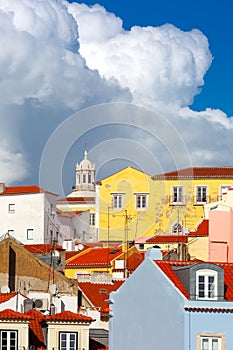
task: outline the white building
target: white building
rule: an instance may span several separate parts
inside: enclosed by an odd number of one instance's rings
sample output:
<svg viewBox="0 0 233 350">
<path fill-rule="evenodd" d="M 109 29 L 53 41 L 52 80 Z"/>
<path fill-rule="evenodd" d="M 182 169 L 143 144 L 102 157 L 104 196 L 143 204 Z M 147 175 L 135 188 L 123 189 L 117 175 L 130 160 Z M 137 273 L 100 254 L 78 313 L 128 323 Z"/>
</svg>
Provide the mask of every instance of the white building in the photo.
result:
<svg viewBox="0 0 233 350">
<path fill-rule="evenodd" d="M 24 244 L 36 244 L 51 243 L 56 240 L 60 245 L 66 239 L 78 239 L 82 232 L 85 231 L 89 232 L 89 213 L 73 213 L 73 215 L 65 215 L 56 211 L 56 203 L 57 195 L 47 191 L 37 186 L 16 186 L 6 187 L 4 183 L 0 183 L 0 235 L 8 234 Z"/>
<path fill-rule="evenodd" d="M 98 240 L 98 233 L 96 227 L 96 199 L 95 176 L 95 164 L 91 162 L 88 158 L 88 153 L 85 149 L 83 160 L 81 162 L 76 164 L 75 174 L 76 182 L 72 192 L 65 197 L 57 200 L 57 207 L 60 211 L 68 213 L 78 211 L 82 212 L 87 211 L 89 212 L 89 219 L 90 229 L 89 233 L 84 230 L 82 232 L 82 241 L 89 241 L 94 242 Z"/>
</svg>

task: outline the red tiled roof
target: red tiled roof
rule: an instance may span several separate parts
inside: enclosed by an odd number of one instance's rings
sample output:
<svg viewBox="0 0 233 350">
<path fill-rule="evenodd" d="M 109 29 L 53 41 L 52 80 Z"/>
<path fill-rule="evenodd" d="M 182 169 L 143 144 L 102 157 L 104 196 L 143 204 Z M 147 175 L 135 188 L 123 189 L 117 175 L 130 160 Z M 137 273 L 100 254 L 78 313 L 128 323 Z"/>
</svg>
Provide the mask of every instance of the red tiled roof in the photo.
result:
<svg viewBox="0 0 233 350">
<path fill-rule="evenodd" d="M 79 215 L 87 211 L 63 211 L 59 210 L 57 214 L 59 215 L 57 216 L 64 217 L 71 217 L 71 218 L 75 216 Z"/>
<path fill-rule="evenodd" d="M 146 243 L 179 243 L 179 242 L 183 243 L 187 243 L 188 241 L 188 237 L 182 234 L 178 235 L 170 234 L 172 235 L 157 235 L 147 240 Z"/>
<path fill-rule="evenodd" d="M 161 261 L 155 260 L 157 261 L 154 261 L 167 276 L 173 283 L 183 294 L 187 299 L 189 299 L 189 295 L 178 277 L 172 267 L 173 266 L 186 266 L 191 264 L 193 263 L 187 262 L 169 261 Z"/>
<path fill-rule="evenodd" d="M 38 344 L 37 345 L 37 349 L 38 347 L 43 348 L 45 348 L 44 342 L 44 338 L 41 325 L 41 322 L 45 320 L 46 318 L 46 316 L 34 309 L 32 309 L 28 311 L 23 314 L 28 315 L 31 317 L 31 321 L 29 325 L 29 327 L 32 333 L 33 333 L 33 337 L 34 343 Z"/>
<path fill-rule="evenodd" d="M 202 221 L 198 226 L 196 231 L 191 231 L 188 236 L 190 237 L 195 236 L 193 237 L 200 236 L 208 236 L 209 234 L 209 220 L 206 220 L 206 219 Z"/>
<path fill-rule="evenodd" d="M 92 266 L 97 267 L 105 266 L 109 266 L 112 260 L 114 259 L 121 254 L 122 254 L 122 248 L 121 248 L 115 247 L 117 248 L 89 248 L 85 250 L 80 252 L 75 256 L 66 261 L 66 267 L 73 267 L 80 266 L 78 267 L 85 266 L 83 267 Z"/>
<path fill-rule="evenodd" d="M 110 308 L 109 307 L 108 303 L 105 301 L 109 299 L 109 295 L 112 291 L 116 291 L 122 285 L 124 281 L 122 280 L 120 281 L 115 281 L 111 283 L 100 283 L 82 282 L 78 282 L 78 286 L 79 288 L 85 295 L 90 301 L 94 307 L 99 308 L 103 310 Z"/>
<path fill-rule="evenodd" d="M 159 267 L 167 276 L 173 283 L 183 294 L 187 299 L 190 299 L 189 295 L 176 274 L 172 267 L 175 266 L 189 266 L 198 263 L 191 261 L 187 262 L 173 261 L 167 261 L 161 260 L 163 261 L 155 261 L 153 262 L 159 266 Z M 225 300 L 229 301 L 233 301 L 233 264 L 231 263 L 219 263 L 213 262 L 213 264 L 215 264 L 219 266 L 224 269 L 224 284 L 226 287 Z"/>
<path fill-rule="evenodd" d="M 145 252 L 134 252 L 133 254 L 128 257 L 126 267 L 127 265 L 127 269 L 132 272 L 133 271 L 143 262 L 144 258 Z"/>
<path fill-rule="evenodd" d="M 152 177 L 154 180 L 165 179 L 182 179 L 203 178 L 233 178 L 233 167 L 229 166 L 227 167 L 192 167 L 173 171 L 162 174 L 155 175 Z"/>
<path fill-rule="evenodd" d="M 77 314 L 70 311 L 63 311 L 63 312 L 51 315 L 52 316 L 47 316 L 46 319 L 48 321 L 54 321 L 71 322 L 75 322 L 73 321 L 80 322 L 87 322 L 89 323 L 93 321 L 93 319 L 92 318 L 81 314 Z"/>
<path fill-rule="evenodd" d="M 6 309 L 2 311 L 0 311 L 0 319 L 3 320 L 22 320 L 29 321 L 31 320 L 31 316 L 23 314 L 24 313 L 17 312 L 10 309 Z"/>
<path fill-rule="evenodd" d="M 75 202 L 84 203 L 95 203 L 95 198 L 93 197 L 67 197 L 59 199 L 56 201 L 59 203 L 63 203 L 63 202 L 67 203 L 71 202 L 71 203 Z"/>
<path fill-rule="evenodd" d="M 23 245 L 25 249 L 26 249 L 30 252 L 34 254 L 45 254 L 49 253 L 54 249 L 58 251 L 62 251 L 64 250 L 60 245 L 46 244 L 27 244 Z"/>
<path fill-rule="evenodd" d="M 233 307 L 232 309 L 230 308 L 224 309 L 226 308 L 209 308 L 193 307 L 184 307 L 185 311 L 200 312 L 206 312 L 223 313 L 233 313 Z"/>
<path fill-rule="evenodd" d="M 0 293 L 0 303 L 6 302 L 7 301 L 14 297 L 17 293 L 15 292 L 11 292 L 13 293 Z"/>
<path fill-rule="evenodd" d="M 6 187 L 5 191 L 2 193 L 0 193 L 0 197 L 2 195 L 11 195 L 26 194 L 43 193 L 48 192 L 42 188 L 38 186 L 32 185 L 34 186 L 14 186 Z M 50 191 L 49 193 L 51 193 Z"/>
</svg>

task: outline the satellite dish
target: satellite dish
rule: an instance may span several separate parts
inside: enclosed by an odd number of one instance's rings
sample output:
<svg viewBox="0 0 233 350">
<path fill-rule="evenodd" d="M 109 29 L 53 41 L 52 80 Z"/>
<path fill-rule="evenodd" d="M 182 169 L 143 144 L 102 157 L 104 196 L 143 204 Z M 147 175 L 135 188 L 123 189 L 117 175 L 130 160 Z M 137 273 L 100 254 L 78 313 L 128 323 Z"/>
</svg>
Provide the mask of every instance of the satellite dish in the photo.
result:
<svg viewBox="0 0 233 350">
<path fill-rule="evenodd" d="M 7 285 L 3 285 L 1 288 L 1 293 L 10 293 L 10 289 Z"/>
<path fill-rule="evenodd" d="M 51 294 L 56 295 L 58 292 L 58 288 L 56 284 L 52 284 L 51 286 L 50 284 L 49 290 Z"/>
<path fill-rule="evenodd" d="M 84 248 L 83 244 L 78 244 L 77 248 L 79 249 L 77 250 L 83 250 Z"/>
</svg>

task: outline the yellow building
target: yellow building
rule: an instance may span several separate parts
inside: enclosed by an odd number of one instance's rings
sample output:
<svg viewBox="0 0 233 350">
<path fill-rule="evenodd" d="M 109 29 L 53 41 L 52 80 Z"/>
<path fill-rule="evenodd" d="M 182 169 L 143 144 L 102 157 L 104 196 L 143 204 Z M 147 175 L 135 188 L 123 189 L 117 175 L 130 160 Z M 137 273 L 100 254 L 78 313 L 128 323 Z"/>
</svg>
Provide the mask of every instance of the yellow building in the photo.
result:
<svg viewBox="0 0 233 350">
<path fill-rule="evenodd" d="M 223 192 L 233 185 L 233 167 L 194 167 L 166 173 L 153 176 L 156 199 L 154 203 L 156 215 L 155 220 L 155 234 L 165 234 L 182 232 L 186 234 L 190 231 L 194 231 L 204 218 L 204 205 L 215 201 L 221 198 Z"/>
<path fill-rule="evenodd" d="M 157 175 L 151 176 L 131 167 L 128 167 L 98 182 L 96 186 L 96 220 L 98 235 L 100 241 L 132 241 L 141 236 L 151 237 L 158 234 L 175 234 L 180 233 L 187 234 L 191 231 L 195 231 L 204 218 L 204 204 L 214 202 L 220 198 L 225 190 L 233 185 L 233 167 L 200 167 L 188 168 Z"/>
<path fill-rule="evenodd" d="M 153 236 L 155 231 L 155 186 L 151 176 L 141 171 L 130 167 L 124 169 L 96 183 L 96 219 L 99 241 L 119 241 L 123 242 L 132 241 L 137 237 L 144 235 L 149 236 Z"/>
</svg>

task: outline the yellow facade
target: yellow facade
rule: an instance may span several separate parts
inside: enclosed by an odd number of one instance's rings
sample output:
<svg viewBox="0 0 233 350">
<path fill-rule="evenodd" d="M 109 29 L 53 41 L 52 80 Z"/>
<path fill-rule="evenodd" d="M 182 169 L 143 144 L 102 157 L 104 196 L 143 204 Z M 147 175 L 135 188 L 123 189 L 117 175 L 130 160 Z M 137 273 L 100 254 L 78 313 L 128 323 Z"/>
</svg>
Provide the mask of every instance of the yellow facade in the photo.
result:
<svg viewBox="0 0 233 350">
<path fill-rule="evenodd" d="M 199 168 L 196 170 L 191 168 L 190 172 L 193 176 L 176 176 L 170 177 L 165 174 L 151 177 L 151 176 L 133 168 L 128 167 L 100 181 L 98 185 L 98 189 L 96 210 L 98 213 L 98 236 L 100 241 L 122 241 L 120 242 L 132 241 L 139 237 L 146 236 L 150 237 L 159 234 L 169 234 L 181 232 L 186 235 L 190 231 L 194 231 L 204 218 L 204 204 L 214 202 L 220 198 L 224 187 L 233 186 L 233 168 L 229 167 L 229 174 L 221 174 L 221 168 L 214 168 L 217 175 L 211 173 L 211 168 Z M 136 197 L 139 195 L 146 196 L 146 204 L 144 208 L 137 208 Z M 197 256 L 196 251 L 199 250 L 198 244 L 199 238 L 191 243 L 192 247 L 192 255 Z M 117 196 L 121 196 L 121 204 L 117 202 Z M 114 199 L 117 205 L 118 203 L 119 208 L 114 207 Z M 198 177 L 198 171 L 203 173 Z M 177 188 L 180 193 L 176 194 Z M 202 257 L 206 254 L 203 252 Z"/>
<path fill-rule="evenodd" d="M 128 167 L 102 180 L 98 185 L 97 200 L 96 209 L 99 213 L 98 228 L 99 241 L 118 241 L 122 242 L 133 241 L 134 239 L 143 235 L 152 236 L 154 235 L 155 214 L 155 208 L 154 204 L 155 198 L 155 191 L 154 182 L 151 177 L 151 176 L 131 167 Z"/>
<path fill-rule="evenodd" d="M 203 179 L 196 178 L 190 179 L 174 179 L 154 180 L 154 184 L 156 196 L 155 207 L 155 234 L 162 234 L 177 233 L 177 224 L 179 224 L 182 229 L 183 233 L 188 233 L 188 231 L 194 231 L 204 218 L 204 204 L 214 202 L 221 197 L 221 187 L 233 185 L 233 177 L 231 182 L 226 178 L 215 178 L 207 177 Z M 198 187 L 206 187 L 206 203 L 204 200 L 202 203 L 197 201 L 197 191 Z M 182 201 L 178 202 L 174 202 L 174 193 L 173 191 L 174 187 L 182 187 Z"/>
</svg>

